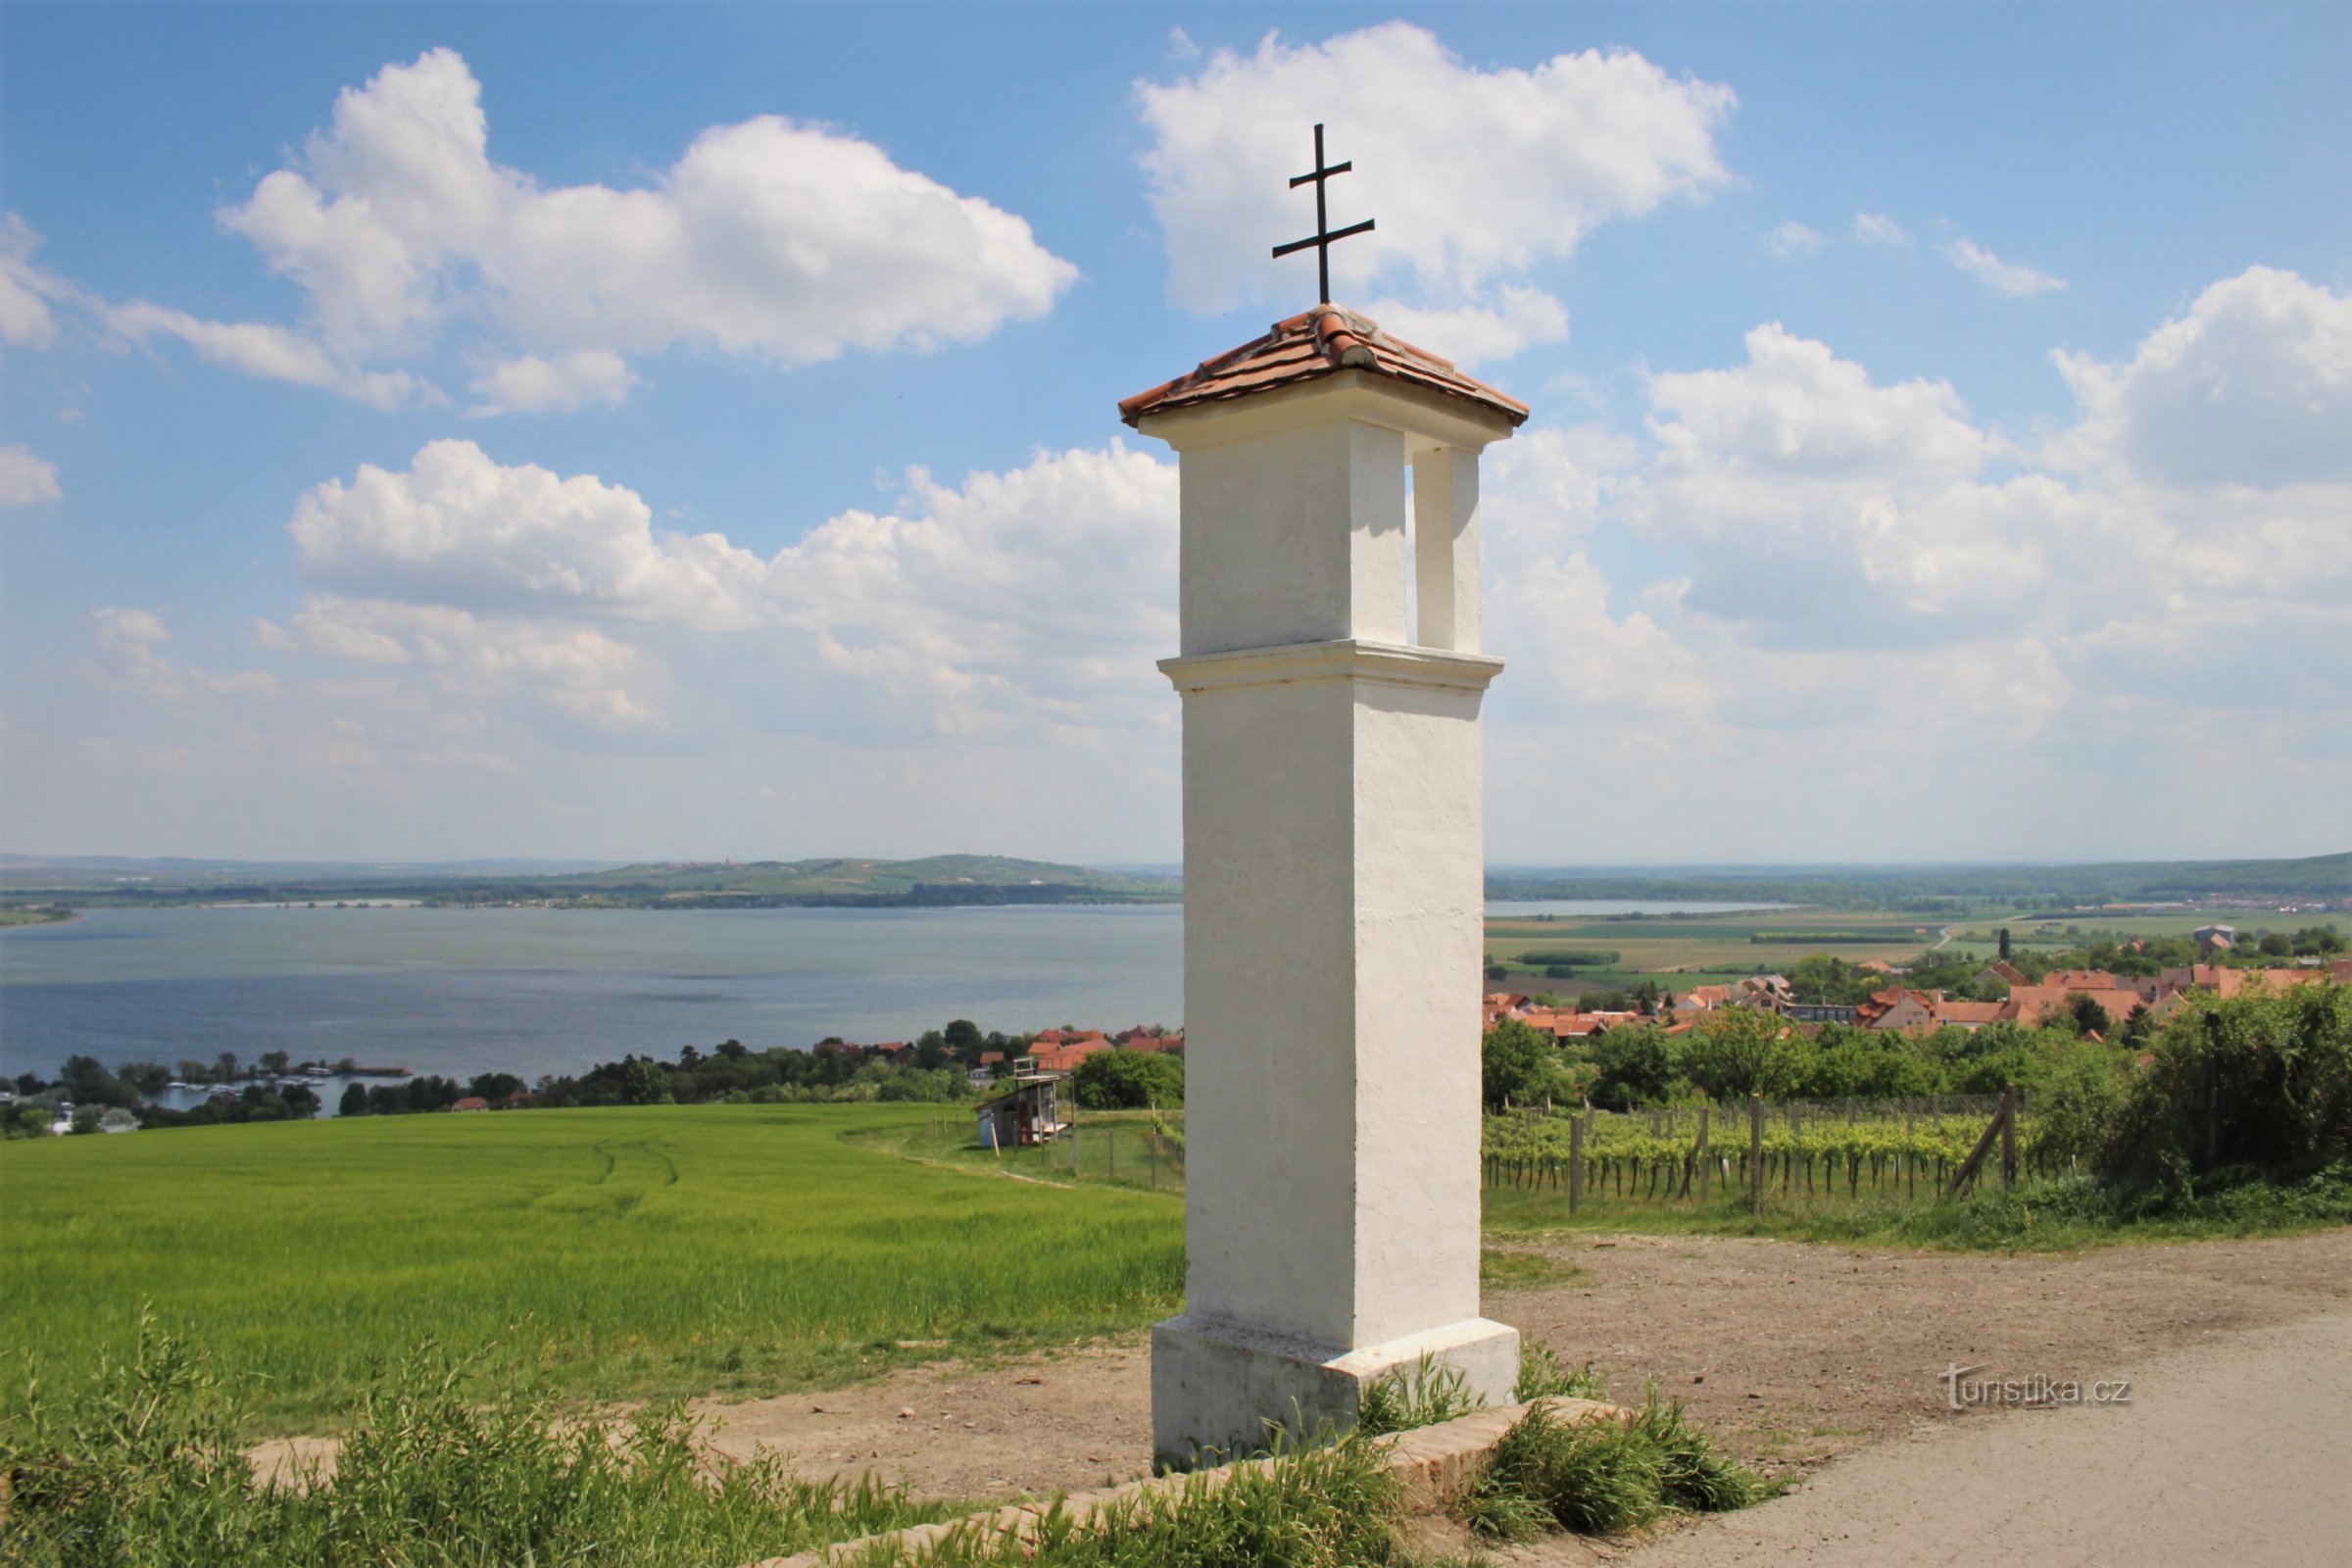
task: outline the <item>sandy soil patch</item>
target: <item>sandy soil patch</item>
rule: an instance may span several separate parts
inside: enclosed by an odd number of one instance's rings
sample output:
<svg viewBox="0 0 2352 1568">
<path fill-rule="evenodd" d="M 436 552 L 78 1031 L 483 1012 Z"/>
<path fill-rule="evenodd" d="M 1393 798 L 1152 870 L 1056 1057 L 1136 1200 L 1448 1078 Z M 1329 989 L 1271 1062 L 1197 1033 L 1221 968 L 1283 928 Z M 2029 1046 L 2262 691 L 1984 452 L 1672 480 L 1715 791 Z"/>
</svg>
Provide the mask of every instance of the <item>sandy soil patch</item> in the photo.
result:
<svg viewBox="0 0 2352 1568">
<path fill-rule="evenodd" d="M 1593 1361 L 1622 1402 L 1640 1399 L 1645 1381 L 1684 1400 L 1700 1424 L 1767 1473 L 1797 1474 L 1876 1443 L 1974 1417 L 1950 1412 L 1935 1374 L 1951 1364 L 1984 1364 L 1999 1376 L 2108 1377 L 2125 1364 L 2238 1330 L 2288 1323 L 2352 1301 L 2352 1229 L 2297 1238 L 2106 1249 L 2075 1255 L 1921 1254 L 1761 1240 L 1626 1237 L 1507 1245 L 1577 1269 L 1563 1284 L 1489 1291 L 1486 1310 L 1574 1362 Z M 902 1477 L 928 1497 L 986 1499 L 1095 1488 L 1147 1474 L 1150 1458 L 1148 1345 L 1140 1336 L 1017 1363 L 980 1367 L 944 1363 L 852 1389 L 735 1401 L 697 1401 L 724 1451 L 781 1448 L 804 1473 Z M 290 1440 L 256 1451 L 265 1471 L 289 1451 L 321 1452 L 318 1440 Z"/>
<path fill-rule="evenodd" d="M 1685 1401 L 1698 1420 L 1753 1464 L 1786 1475 L 1926 1425 L 1954 1421 L 1934 1375 L 1951 1363 L 1987 1363 L 2003 1375 L 2100 1378 L 2123 1363 L 2236 1329 L 2289 1322 L 2352 1299 L 2352 1230 L 2300 1238 L 2107 1249 L 2077 1255 L 1919 1254 L 1739 1239 L 1628 1237 L 1508 1247 L 1576 1264 L 1578 1275 L 1555 1287 L 1489 1292 L 1488 1311 L 1576 1362 L 1590 1360 L 1610 1376 L 1620 1400 L 1639 1400 L 1645 1380 Z M 719 1446 L 740 1453 L 763 1444 L 786 1449 L 809 1472 L 903 1475 L 928 1495 L 974 1497 L 1095 1487 L 1147 1473 L 1150 1457 L 1148 1348 L 1140 1338 L 1017 1365 L 980 1370 L 949 1365 L 909 1372 L 864 1388 L 697 1407 L 721 1422 Z"/>
</svg>

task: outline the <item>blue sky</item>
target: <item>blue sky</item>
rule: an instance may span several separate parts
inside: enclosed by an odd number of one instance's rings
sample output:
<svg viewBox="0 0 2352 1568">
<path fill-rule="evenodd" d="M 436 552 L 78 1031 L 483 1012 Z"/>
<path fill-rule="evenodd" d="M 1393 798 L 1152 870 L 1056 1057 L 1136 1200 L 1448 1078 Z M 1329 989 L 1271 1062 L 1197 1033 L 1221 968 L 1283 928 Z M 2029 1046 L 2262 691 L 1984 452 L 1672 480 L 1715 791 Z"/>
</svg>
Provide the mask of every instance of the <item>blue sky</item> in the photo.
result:
<svg viewBox="0 0 2352 1568">
<path fill-rule="evenodd" d="M 1150 662 L 1173 648 L 1173 469 L 1112 406 L 1310 300 L 1312 265 L 1265 260 L 1312 212 L 1284 188 L 1318 118 L 1360 172 L 1334 184 L 1335 220 L 1376 214 L 1381 230 L 1337 252 L 1338 295 L 1535 405 L 1528 430 L 1488 458 L 1489 641 L 1512 662 L 1489 706 L 1492 856 L 1565 862 L 2154 857 L 2335 851 L 2352 780 L 2352 124 L 2339 106 L 2352 24 L 2342 7 L 1472 6 L 78 6 L 0 5 L 0 601 L 1 846 L 12 851 L 408 858 L 1002 853 L 1136 861 L 1176 852 L 1175 703 Z"/>
</svg>

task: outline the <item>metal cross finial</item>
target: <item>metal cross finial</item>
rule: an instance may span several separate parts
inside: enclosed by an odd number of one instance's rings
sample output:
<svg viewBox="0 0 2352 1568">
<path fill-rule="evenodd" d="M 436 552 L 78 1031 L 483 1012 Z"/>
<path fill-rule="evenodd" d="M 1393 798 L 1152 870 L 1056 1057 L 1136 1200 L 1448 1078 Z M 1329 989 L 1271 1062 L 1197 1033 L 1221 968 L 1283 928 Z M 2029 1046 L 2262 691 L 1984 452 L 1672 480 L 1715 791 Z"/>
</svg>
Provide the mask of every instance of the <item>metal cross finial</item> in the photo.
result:
<svg viewBox="0 0 2352 1568">
<path fill-rule="evenodd" d="M 1273 247 L 1272 256 L 1276 259 L 1312 246 L 1317 250 L 1320 303 L 1331 303 L 1329 272 L 1329 246 L 1337 240 L 1374 230 L 1375 220 L 1368 219 L 1336 231 L 1328 229 L 1326 184 L 1327 178 L 1352 171 L 1351 160 L 1332 166 L 1325 166 L 1324 125 L 1318 122 L 1313 128 L 1315 169 L 1311 172 L 1292 178 L 1289 183 L 1293 189 L 1311 181 L 1315 186 L 1317 220 L 1317 232 L 1312 236 Z"/>
</svg>

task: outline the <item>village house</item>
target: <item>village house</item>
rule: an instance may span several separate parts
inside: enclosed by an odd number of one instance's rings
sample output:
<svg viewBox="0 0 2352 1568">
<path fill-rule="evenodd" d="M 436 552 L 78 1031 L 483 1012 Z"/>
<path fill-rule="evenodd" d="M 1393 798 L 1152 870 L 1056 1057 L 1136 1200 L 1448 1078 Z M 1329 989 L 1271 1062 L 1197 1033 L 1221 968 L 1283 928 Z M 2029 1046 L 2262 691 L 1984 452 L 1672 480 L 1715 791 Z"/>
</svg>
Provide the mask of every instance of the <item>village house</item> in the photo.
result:
<svg viewBox="0 0 2352 1568">
<path fill-rule="evenodd" d="M 1092 1031 L 1082 1034 L 1054 1031 L 1063 1037 L 1056 1043 L 1048 1044 L 1041 1035 L 1034 1054 L 1039 1071 L 1064 1073 L 1071 1071 L 1088 1056 L 1115 1049 L 1111 1042 L 1099 1031 Z"/>
<path fill-rule="evenodd" d="M 1875 993 L 1856 1007 L 1854 1022 L 1864 1028 L 1887 1030 L 1931 1029 L 1936 1026 L 1936 1009 L 1942 1003 L 1941 993 L 1890 988 Z"/>
</svg>

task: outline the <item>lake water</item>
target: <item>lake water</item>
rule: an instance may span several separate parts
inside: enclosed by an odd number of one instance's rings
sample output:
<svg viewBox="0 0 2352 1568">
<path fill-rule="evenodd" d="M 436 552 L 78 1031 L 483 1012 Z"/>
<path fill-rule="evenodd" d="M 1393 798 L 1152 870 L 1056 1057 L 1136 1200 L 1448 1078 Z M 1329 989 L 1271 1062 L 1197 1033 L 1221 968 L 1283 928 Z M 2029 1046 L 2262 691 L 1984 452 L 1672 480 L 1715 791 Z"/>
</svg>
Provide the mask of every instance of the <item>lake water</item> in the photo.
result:
<svg viewBox="0 0 2352 1568">
<path fill-rule="evenodd" d="M 1182 1023 L 1182 908 L 1165 905 L 937 909 L 618 910 L 234 907 L 91 911 L 72 923 L 0 934 L 0 1072 L 53 1074 L 70 1054 L 105 1061 L 208 1059 L 229 1050 L 248 1063 L 276 1049 L 298 1060 L 345 1058 L 459 1077 L 500 1068 L 526 1078 L 576 1071 L 631 1052 L 672 1057 L 686 1045 L 808 1046 L 831 1034 L 861 1042 L 906 1040 L 959 1016 L 1009 1034 L 1066 1024 L 1106 1027 Z M 1495 914 L 1703 911 L 1756 906 L 1577 901 L 1494 906 Z"/>
<path fill-rule="evenodd" d="M 858 1041 L 906 1040 L 958 1016 L 1012 1033 L 1070 1022 L 1113 1028 L 1181 1020 L 1181 907 L 1172 906 L 928 910 L 172 909 L 91 911 L 71 924 L 16 930 L 0 938 L 0 1070 L 53 1074 L 68 1054 L 84 1053 L 103 1061 L 207 1059 L 230 1050 L 249 1063 L 268 1051 L 463 1076 L 496 1067 L 526 1077 L 576 1071 L 630 1052 L 665 1056 L 735 1037 L 754 1047 L 809 1045 L 831 1034 Z"/>
</svg>

